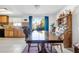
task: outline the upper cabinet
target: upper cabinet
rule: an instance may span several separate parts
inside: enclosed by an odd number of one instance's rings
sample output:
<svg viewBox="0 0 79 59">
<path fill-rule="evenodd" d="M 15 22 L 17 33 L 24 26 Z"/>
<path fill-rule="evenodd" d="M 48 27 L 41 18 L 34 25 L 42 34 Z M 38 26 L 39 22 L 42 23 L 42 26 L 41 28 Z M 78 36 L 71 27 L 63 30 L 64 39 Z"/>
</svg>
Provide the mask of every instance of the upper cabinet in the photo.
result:
<svg viewBox="0 0 79 59">
<path fill-rule="evenodd" d="M 0 24 L 1 24 L 5 25 L 9 23 L 9 16 L 4 15 L 0 15 Z"/>
</svg>

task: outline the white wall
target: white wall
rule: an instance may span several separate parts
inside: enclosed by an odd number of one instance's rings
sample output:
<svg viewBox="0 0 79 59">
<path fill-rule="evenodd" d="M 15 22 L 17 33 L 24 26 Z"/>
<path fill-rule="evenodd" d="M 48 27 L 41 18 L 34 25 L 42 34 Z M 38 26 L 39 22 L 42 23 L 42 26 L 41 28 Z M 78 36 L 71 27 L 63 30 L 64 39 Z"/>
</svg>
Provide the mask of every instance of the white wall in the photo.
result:
<svg viewBox="0 0 79 59">
<path fill-rule="evenodd" d="M 21 22 L 25 19 L 28 19 L 28 15 L 27 17 L 9 17 L 9 22 Z M 52 14 L 54 15 L 49 15 L 49 30 L 51 30 L 51 29 L 50 25 L 55 22 L 56 18 L 56 14 Z M 33 16 L 36 17 L 45 17 L 43 16 Z"/>
<path fill-rule="evenodd" d="M 51 24 L 56 22 L 56 14 L 54 15 L 50 15 L 49 18 L 49 31 L 51 31 L 51 25 L 50 27 Z"/>
<path fill-rule="evenodd" d="M 72 41 L 74 45 L 75 43 L 79 42 L 79 34 L 78 36 L 79 32 L 78 30 L 79 24 L 78 25 L 79 21 L 79 15 L 78 14 L 74 14 L 73 16 L 72 23 Z"/>
<path fill-rule="evenodd" d="M 78 43 L 79 41 L 79 6 L 75 11 L 74 15 L 73 13 L 72 25 L 72 34 L 73 44 Z"/>
<path fill-rule="evenodd" d="M 9 17 L 9 22 L 21 22 L 25 19 L 28 19 L 28 17 Z"/>
</svg>

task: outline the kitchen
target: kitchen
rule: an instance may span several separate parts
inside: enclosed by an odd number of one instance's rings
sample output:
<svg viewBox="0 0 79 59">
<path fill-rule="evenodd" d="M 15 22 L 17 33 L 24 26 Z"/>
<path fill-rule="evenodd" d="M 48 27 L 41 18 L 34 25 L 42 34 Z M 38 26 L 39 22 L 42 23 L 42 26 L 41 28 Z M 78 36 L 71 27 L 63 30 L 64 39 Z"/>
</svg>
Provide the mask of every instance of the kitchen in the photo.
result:
<svg viewBox="0 0 79 59">
<path fill-rule="evenodd" d="M 5 15 L 0 15 L 0 37 L 5 38 L 23 38 L 25 36 L 23 32 L 22 31 L 22 26 L 24 26 L 28 23 L 27 20 L 27 19 L 22 20 L 22 22 L 18 22 L 14 23 L 13 22 L 9 22 L 10 20 L 9 16 Z"/>
</svg>

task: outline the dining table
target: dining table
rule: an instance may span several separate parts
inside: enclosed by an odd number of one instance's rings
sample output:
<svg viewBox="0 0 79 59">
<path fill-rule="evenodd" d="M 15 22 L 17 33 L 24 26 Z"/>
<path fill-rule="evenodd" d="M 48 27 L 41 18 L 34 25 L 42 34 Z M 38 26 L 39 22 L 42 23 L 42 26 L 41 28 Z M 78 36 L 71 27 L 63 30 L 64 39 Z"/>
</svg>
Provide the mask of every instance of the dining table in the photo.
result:
<svg viewBox="0 0 79 59">
<path fill-rule="evenodd" d="M 53 34 L 48 32 L 48 34 L 46 34 L 46 39 L 44 40 L 40 39 L 42 40 L 34 40 L 30 39 L 25 42 L 29 44 L 30 42 L 30 44 L 35 43 L 40 44 L 41 49 L 39 49 L 41 50 L 37 52 L 40 53 L 48 53 L 48 51 L 46 49 L 45 44 L 46 44 L 50 43 L 48 44 L 55 43 L 63 43 L 63 40 L 58 38 L 57 36 L 53 35 Z M 49 47 L 52 48 L 52 47 L 53 46 Z M 51 51 L 52 53 L 52 50 Z"/>
</svg>

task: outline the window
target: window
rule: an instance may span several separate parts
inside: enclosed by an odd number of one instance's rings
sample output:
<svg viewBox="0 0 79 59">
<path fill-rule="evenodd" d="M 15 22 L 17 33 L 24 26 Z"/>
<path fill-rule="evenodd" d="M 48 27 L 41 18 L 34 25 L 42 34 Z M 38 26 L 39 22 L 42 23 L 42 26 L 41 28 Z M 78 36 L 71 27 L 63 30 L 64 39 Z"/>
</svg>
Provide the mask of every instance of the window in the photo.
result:
<svg viewBox="0 0 79 59">
<path fill-rule="evenodd" d="M 13 23 L 13 26 L 17 26 L 21 27 L 23 25 L 20 23 Z"/>
</svg>

